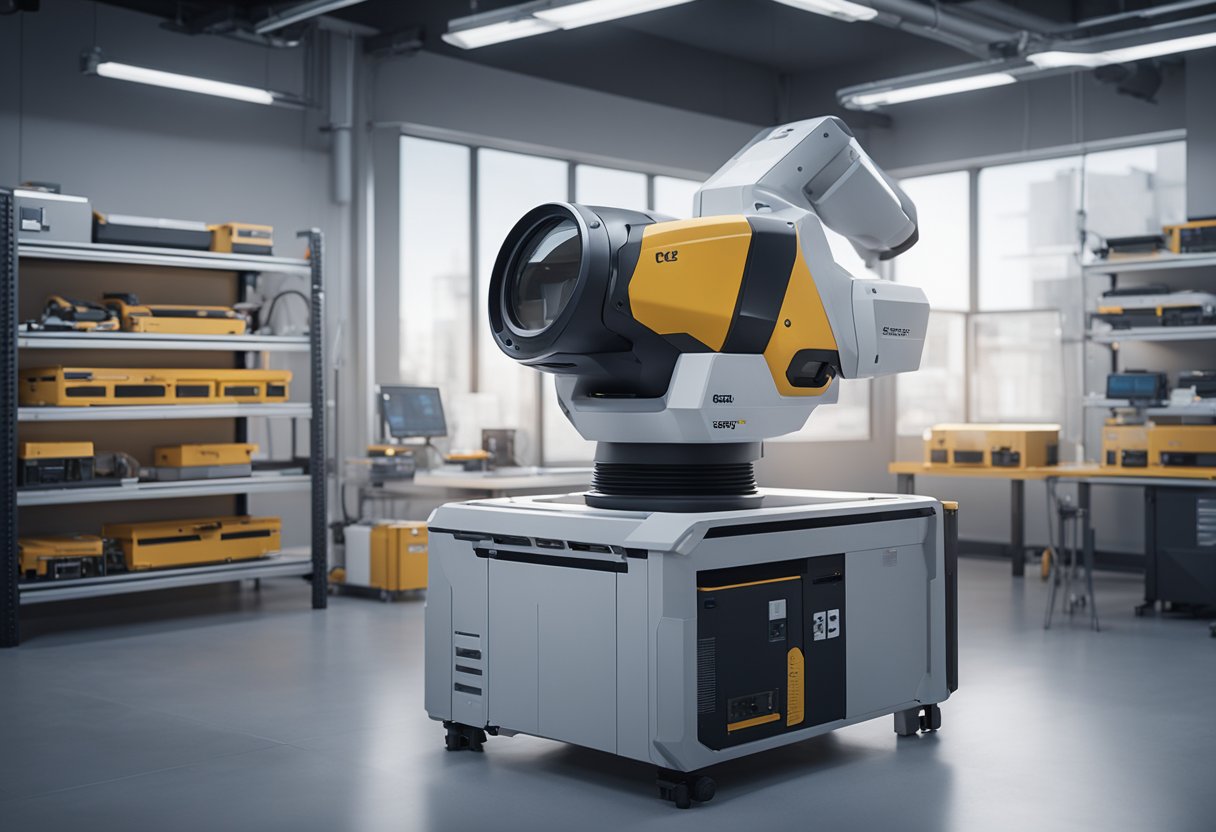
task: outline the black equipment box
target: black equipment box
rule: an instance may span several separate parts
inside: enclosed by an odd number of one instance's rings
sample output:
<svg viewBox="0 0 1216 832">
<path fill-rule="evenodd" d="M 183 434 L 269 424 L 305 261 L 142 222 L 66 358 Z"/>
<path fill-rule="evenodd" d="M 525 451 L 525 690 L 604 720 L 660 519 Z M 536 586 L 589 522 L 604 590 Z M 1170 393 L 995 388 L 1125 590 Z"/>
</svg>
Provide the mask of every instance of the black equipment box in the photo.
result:
<svg viewBox="0 0 1216 832">
<path fill-rule="evenodd" d="M 1146 602 L 1161 601 L 1176 605 L 1188 605 L 1198 607 L 1216 607 L 1216 491 L 1209 489 L 1179 488 L 1158 488 L 1149 490 L 1149 555 L 1146 573 Z"/>
<path fill-rule="evenodd" d="M 844 555 L 830 555 L 745 567 L 699 572 L 697 582 L 698 738 L 707 748 L 720 749 L 844 718 L 846 709 Z"/>
</svg>

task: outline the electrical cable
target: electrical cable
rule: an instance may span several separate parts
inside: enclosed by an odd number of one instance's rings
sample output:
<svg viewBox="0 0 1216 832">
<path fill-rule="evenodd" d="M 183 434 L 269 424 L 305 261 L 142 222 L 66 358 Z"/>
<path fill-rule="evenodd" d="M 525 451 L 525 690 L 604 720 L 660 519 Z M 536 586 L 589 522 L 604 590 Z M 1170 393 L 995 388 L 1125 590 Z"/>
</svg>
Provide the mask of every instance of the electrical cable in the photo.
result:
<svg viewBox="0 0 1216 832">
<path fill-rule="evenodd" d="M 294 289 L 287 289 L 281 291 L 272 298 L 259 325 L 259 329 L 264 328 L 272 321 L 274 311 L 280 299 L 285 296 L 292 295 L 297 296 L 303 300 L 308 310 L 308 323 L 310 330 L 313 324 L 311 300 L 304 292 Z"/>
</svg>

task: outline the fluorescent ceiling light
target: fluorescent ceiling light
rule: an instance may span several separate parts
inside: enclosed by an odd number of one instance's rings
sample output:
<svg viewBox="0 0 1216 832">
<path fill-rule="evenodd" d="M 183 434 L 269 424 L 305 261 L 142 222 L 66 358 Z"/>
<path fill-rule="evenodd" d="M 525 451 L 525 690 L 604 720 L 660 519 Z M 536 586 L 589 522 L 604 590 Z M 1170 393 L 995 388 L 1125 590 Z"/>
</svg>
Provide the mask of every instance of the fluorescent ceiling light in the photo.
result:
<svg viewBox="0 0 1216 832">
<path fill-rule="evenodd" d="M 572 29 L 687 3 L 692 0 L 580 0 L 580 2 L 540 9 L 533 12 L 534 17 L 564 29 Z"/>
<path fill-rule="evenodd" d="M 1027 55 L 1026 59 L 1037 67 L 1045 69 L 1071 67 L 1091 68 L 1108 64 L 1110 61 L 1104 53 L 1075 52 L 1051 50 Z"/>
<path fill-rule="evenodd" d="M 1026 56 L 1028 61 L 1040 68 L 1077 67 L 1090 68 L 1117 63 L 1126 63 L 1190 51 L 1216 47 L 1216 32 L 1158 41 L 1095 52 L 1076 52 L 1056 50 L 1030 54 Z"/>
<path fill-rule="evenodd" d="M 100 61 L 92 70 L 99 76 L 109 78 L 227 98 L 267 105 L 275 104 L 275 95 L 267 90 L 192 76 L 168 72 L 110 61 Z"/>
<path fill-rule="evenodd" d="M 850 104 L 861 107 L 873 107 L 943 96 L 1015 83 L 1014 75 L 1004 72 L 994 72 L 873 92 L 858 93 L 850 96 Z"/>
<path fill-rule="evenodd" d="M 874 8 L 847 0 L 777 0 L 775 1 L 791 7 L 849 22 L 872 20 L 879 12 Z"/>
<path fill-rule="evenodd" d="M 556 27 L 544 21 L 529 17 L 515 20 L 504 20 L 479 26 L 475 25 L 458 31 L 450 31 L 442 35 L 442 40 L 454 46 L 465 49 L 471 49 L 555 31 Z"/>
<path fill-rule="evenodd" d="M 1114 62 L 1123 63 L 1212 47 L 1216 45 L 1216 32 L 1154 42 L 1110 50 L 1103 53 Z"/>
</svg>

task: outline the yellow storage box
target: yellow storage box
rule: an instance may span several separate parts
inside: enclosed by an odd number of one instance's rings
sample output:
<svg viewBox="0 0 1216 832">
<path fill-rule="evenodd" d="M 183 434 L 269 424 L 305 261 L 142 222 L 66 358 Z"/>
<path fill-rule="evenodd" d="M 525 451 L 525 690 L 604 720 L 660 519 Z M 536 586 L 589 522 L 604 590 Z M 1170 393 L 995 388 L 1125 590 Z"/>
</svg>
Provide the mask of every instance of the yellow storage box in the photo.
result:
<svg viewBox="0 0 1216 832">
<path fill-rule="evenodd" d="M 1044 424 L 993 423 L 989 424 L 941 424 L 933 426 L 925 435 L 925 462 L 930 465 L 1009 468 L 1022 469 L 1057 465 L 1059 456 L 1059 424 Z"/>
<path fill-rule="evenodd" d="M 160 466 L 173 467 L 217 466 L 228 465 L 250 465 L 253 454 L 258 450 L 257 444 L 245 443 L 207 443 L 203 444 L 186 444 L 158 447 L 154 451 L 155 465 Z"/>
<path fill-rule="evenodd" d="M 428 550 L 428 535 L 426 522 L 397 522 L 375 526 L 371 531 L 370 563 L 371 586 L 392 592 L 427 588 Z"/>
<path fill-rule="evenodd" d="M 245 403 L 287 402 L 292 372 L 285 370 L 232 369 L 150 369 L 54 367 L 21 370 L 19 374 L 20 404 L 64 406 Z"/>
<path fill-rule="evenodd" d="M 258 558 L 280 550 L 281 520 L 276 517 L 231 516 L 121 524 L 107 524 L 102 531 L 103 536 L 114 540 L 121 545 L 127 568 L 132 571 L 223 562 Z"/>
</svg>

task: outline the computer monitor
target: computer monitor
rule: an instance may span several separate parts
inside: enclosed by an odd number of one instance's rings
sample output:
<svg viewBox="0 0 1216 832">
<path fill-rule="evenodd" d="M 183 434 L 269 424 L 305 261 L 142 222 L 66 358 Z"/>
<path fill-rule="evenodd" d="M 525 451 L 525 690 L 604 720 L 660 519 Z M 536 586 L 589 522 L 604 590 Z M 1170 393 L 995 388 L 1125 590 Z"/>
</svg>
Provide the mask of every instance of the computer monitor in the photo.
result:
<svg viewBox="0 0 1216 832">
<path fill-rule="evenodd" d="M 1166 373 L 1142 371 L 1132 371 L 1128 372 L 1109 374 L 1107 378 L 1107 399 L 1128 400 L 1134 402 L 1157 402 L 1165 400 L 1168 396 L 1168 382 Z"/>
<path fill-rule="evenodd" d="M 448 435 L 439 388 L 427 387 L 386 385 L 379 388 L 381 418 L 389 437 L 396 439 L 442 437 Z"/>
</svg>

